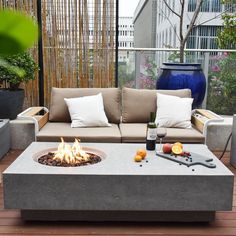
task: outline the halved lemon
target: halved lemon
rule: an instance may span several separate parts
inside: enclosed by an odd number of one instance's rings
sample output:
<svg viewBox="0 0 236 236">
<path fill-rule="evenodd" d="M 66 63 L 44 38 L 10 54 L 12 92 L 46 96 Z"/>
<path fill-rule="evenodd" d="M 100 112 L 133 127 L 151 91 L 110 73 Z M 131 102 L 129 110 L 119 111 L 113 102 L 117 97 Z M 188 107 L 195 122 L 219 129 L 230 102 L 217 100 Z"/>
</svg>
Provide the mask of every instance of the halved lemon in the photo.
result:
<svg viewBox="0 0 236 236">
<path fill-rule="evenodd" d="M 177 155 L 181 154 L 183 150 L 181 146 L 179 145 L 175 145 L 175 143 L 172 147 L 172 152 Z"/>
<path fill-rule="evenodd" d="M 183 150 L 183 144 L 181 142 L 177 142 L 172 145 L 177 145 L 181 147 Z"/>
</svg>

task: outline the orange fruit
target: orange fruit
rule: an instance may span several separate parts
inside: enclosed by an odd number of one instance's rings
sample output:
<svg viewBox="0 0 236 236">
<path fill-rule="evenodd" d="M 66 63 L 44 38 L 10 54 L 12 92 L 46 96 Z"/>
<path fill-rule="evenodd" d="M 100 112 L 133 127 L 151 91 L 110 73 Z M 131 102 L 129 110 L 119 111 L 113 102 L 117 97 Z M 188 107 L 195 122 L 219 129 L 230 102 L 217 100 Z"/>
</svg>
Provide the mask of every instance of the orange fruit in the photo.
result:
<svg viewBox="0 0 236 236">
<path fill-rule="evenodd" d="M 144 149 L 138 149 L 136 153 L 136 155 L 138 155 L 142 157 L 142 159 L 146 159 L 145 158 L 147 154 L 147 151 Z"/>
<path fill-rule="evenodd" d="M 134 160 L 136 162 L 141 162 L 142 160 L 142 156 L 138 155 L 135 155 Z"/>
<path fill-rule="evenodd" d="M 175 145 L 175 143 L 172 147 L 172 152 L 177 155 L 181 154 L 183 151 L 182 147 L 179 145 Z"/>
<path fill-rule="evenodd" d="M 181 142 L 177 142 L 175 143 L 173 144 L 175 145 L 179 145 L 183 150 L 183 144 Z"/>
</svg>

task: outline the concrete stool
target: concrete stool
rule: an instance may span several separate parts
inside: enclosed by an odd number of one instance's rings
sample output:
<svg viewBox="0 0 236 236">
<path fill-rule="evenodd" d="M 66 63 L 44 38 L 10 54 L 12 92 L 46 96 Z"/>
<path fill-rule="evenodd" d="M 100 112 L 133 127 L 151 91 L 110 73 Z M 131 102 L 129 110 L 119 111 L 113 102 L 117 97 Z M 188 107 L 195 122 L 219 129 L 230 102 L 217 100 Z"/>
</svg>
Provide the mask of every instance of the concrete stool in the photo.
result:
<svg viewBox="0 0 236 236">
<path fill-rule="evenodd" d="M 0 122 L 0 158 L 1 160 L 3 156 L 9 151 L 10 147 L 11 140 L 10 137 L 10 131 L 9 120 L 7 119 L 1 119 Z"/>
<path fill-rule="evenodd" d="M 223 122 L 213 122 L 208 125 L 207 130 L 206 140 L 206 144 L 211 151 L 223 151 L 224 148 L 226 143 L 227 139 L 232 131 L 232 123 L 233 119 L 232 116 L 221 116 L 225 119 L 224 120 Z M 227 147 L 227 151 L 230 151 L 231 146 L 231 142 L 230 141 Z"/>
<path fill-rule="evenodd" d="M 11 148 L 14 149 L 20 149 L 22 150 L 26 148 L 34 141 L 35 141 L 35 125 L 33 121 L 29 120 L 24 120 L 16 119 L 10 121 L 11 142 Z"/>
</svg>

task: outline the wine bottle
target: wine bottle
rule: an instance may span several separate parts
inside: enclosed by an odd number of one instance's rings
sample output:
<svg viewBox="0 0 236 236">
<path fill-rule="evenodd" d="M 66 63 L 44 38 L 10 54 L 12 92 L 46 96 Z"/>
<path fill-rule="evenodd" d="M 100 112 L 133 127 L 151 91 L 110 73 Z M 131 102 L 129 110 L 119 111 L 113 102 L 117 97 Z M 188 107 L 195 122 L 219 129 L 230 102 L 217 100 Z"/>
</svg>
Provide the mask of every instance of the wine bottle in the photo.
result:
<svg viewBox="0 0 236 236">
<path fill-rule="evenodd" d="M 155 150 L 157 134 L 157 127 L 155 121 L 155 114 L 156 113 L 152 112 L 150 114 L 150 119 L 147 125 L 146 140 L 146 149 L 149 150 Z"/>
</svg>

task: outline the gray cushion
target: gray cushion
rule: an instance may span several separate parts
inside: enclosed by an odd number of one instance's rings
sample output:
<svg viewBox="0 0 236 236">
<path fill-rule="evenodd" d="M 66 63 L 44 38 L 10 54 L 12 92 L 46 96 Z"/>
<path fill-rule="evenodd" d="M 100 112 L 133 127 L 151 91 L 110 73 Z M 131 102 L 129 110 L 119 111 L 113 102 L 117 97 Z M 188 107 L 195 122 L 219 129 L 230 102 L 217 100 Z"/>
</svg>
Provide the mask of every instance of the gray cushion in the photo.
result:
<svg viewBox="0 0 236 236">
<path fill-rule="evenodd" d="M 82 142 L 106 142 L 113 143 L 121 142 L 121 137 L 118 125 L 116 124 L 110 124 L 113 126 L 109 127 L 99 127 L 77 128 L 72 128 L 70 127 L 70 123 L 52 122 L 48 122 L 37 134 L 37 141 L 44 141 L 48 142 L 53 141 L 60 141 L 60 137 L 63 137 L 65 141 L 68 141 L 73 142 L 75 138 L 79 138 Z"/>
<path fill-rule="evenodd" d="M 150 112 L 156 112 L 157 106 L 156 99 L 157 101 L 157 92 L 164 94 L 176 96 L 181 97 L 191 97 L 191 90 L 187 89 L 173 90 L 157 90 L 139 89 L 123 88 L 122 91 L 122 122 L 125 123 L 147 123 L 149 120 L 150 116 Z"/>
<path fill-rule="evenodd" d="M 173 128 L 167 128 L 167 135 L 164 139 L 164 142 L 177 142 L 177 141 L 185 143 L 204 143 L 204 136 L 198 131 L 194 128 L 189 129 Z M 122 142 L 129 142 L 133 143 L 138 142 L 145 142 L 146 140 L 146 131 L 147 125 L 142 123 L 121 123 L 120 125 L 120 129 L 122 138 Z"/>
<path fill-rule="evenodd" d="M 64 98 L 72 98 L 93 95 L 95 95 L 101 92 L 103 97 L 104 106 L 105 112 L 109 122 L 118 124 L 120 121 L 121 114 L 120 95 L 120 90 L 117 88 L 52 88 L 51 97 L 50 109 L 49 118 L 50 121 L 63 122 L 69 122 L 71 121 L 67 106 L 64 100 Z"/>
</svg>

